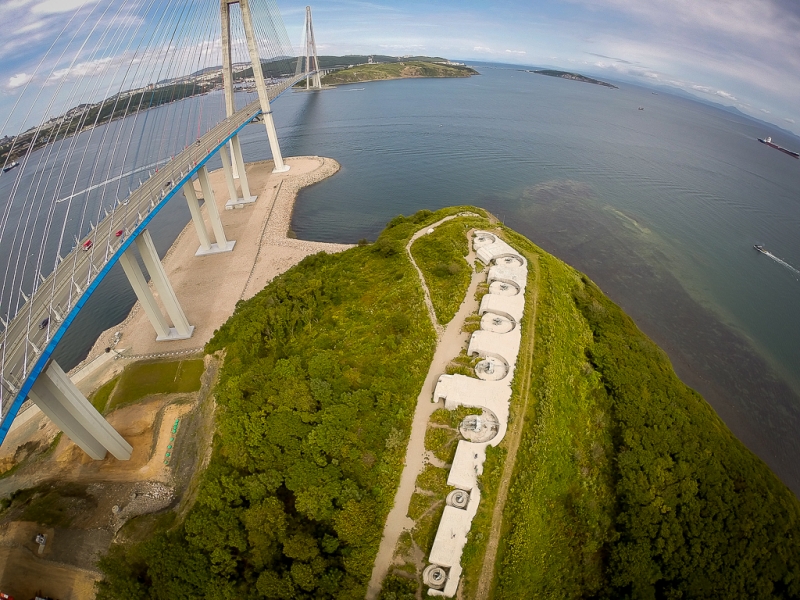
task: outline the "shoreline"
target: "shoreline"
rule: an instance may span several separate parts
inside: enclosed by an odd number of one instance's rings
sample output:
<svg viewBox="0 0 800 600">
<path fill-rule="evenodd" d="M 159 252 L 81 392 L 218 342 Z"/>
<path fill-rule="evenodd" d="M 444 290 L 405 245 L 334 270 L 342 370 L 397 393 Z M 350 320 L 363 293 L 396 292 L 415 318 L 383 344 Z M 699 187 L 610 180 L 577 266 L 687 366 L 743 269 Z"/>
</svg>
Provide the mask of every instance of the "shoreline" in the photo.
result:
<svg viewBox="0 0 800 600">
<path fill-rule="evenodd" d="M 238 301 L 252 297 L 270 281 L 313 253 L 342 251 L 353 246 L 287 238 L 298 192 L 302 189 L 331 177 L 341 168 L 338 162 L 325 157 L 307 156 L 286 158 L 292 169 L 286 173 L 272 174 L 273 160 L 247 163 L 247 171 L 251 190 L 258 195 L 259 201 L 242 209 L 224 210 L 228 195 L 222 169 L 211 172 L 210 179 L 227 237 L 238 242 L 233 252 L 203 257 L 193 256 L 198 244 L 192 221 L 187 222 L 161 260 L 189 321 L 196 326 L 194 335 L 186 340 L 156 342 L 154 332 L 138 300 L 120 323 L 100 333 L 84 360 L 68 372 L 71 377 L 81 376 L 77 383 L 83 393 L 89 393 L 116 375 L 129 361 L 188 355 L 201 352 L 215 330 L 232 315 Z M 104 360 L 107 347 L 118 356 L 113 360 Z M 117 344 L 114 339 L 117 332 L 121 333 Z M 96 370 L 91 367 L 96 360 L 98 364 Z M 200 212 L 207 217 L 204 205 Z"/>
</svg>

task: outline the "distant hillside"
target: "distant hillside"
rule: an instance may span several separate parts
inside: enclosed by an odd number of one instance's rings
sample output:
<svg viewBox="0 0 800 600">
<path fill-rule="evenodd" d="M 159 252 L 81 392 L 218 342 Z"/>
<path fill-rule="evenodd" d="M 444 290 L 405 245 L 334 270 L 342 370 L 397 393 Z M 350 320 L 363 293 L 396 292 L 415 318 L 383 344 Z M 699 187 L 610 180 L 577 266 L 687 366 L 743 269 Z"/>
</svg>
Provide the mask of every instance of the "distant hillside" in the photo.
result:
<svg viewBox="0 0 800 600">
<path fill-rule="evenodd" d="M 523 70 L 526 72 L 548 76 L 561 78 L 598 85 L 611 88 L 612 89 L 618 89 L 618 87 L 610 83 L 575 73 L 557 70 L 547 69 L 541 70 Z"/>
<path fill-rule="evenodd" d="M 331 73 L 322 79 L 322 83 L 330 85 L 354 83 L 370 81 L 406 78 L 418 78 L 427 77 L 436 78 L 467 77 L 478 74 L 475 70 L 465 66 L 444 64 L 419 60 L 377 64 L 363 64 Z"/>
</svg>

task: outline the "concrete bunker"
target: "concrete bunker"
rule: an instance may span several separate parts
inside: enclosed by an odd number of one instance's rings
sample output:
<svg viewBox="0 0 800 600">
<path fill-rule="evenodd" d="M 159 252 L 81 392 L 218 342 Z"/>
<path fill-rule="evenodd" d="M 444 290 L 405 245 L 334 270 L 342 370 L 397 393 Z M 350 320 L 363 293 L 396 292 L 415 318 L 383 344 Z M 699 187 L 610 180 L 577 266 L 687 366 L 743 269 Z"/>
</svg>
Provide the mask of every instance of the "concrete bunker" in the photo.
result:
<svg viewBox="0 0 800 600">
<path fill-rule="evenodd" d="M 494 281 L 489 284 L 489 293 L 506 296 L 517 296 L 520 292 L 520 288 L 515 282 L 498 281 Z"/>
<path fill-rule="evenodd" d="M 459 431 L 463 438 L 473 443 L 486 443 L 492 440 L 498 435 L 500 428 L 500 423 L 495 413 L 485 407 L 480 415 L 469 415 L 464 418 L 459 426 Z"/>
<path fill-rule="evenodd" d="M 455 508 L 465 510 L 469 504 L 470 498 L 469 494 L 467 491 L 459 489 L 455 489 L 448 494 L 446 498 L 446 504 Z"/>
<path fill-rule="evenodd" d="M 479 248 L 496 243 L 497 239 L 494 235 L 487 232 L 476 232 L 473 242 L 473 249 L 477 251 Z"/>
<path fill-rule="evenodd" d="M 505 254 L 495 258 L 495 264 L 499 266 L 516 267 L 524 267 L 525 265 L 524 259 L 516 253 L 514 254 Z"/>
<path fill-rule="evenodd" d="M 438 590 L 443 589 L 447 580 L 447 570 L 439 565 L 432 564 L 425 568 L 422 575 L 423 583 L 430 588 Z"/>
<path fill-rule="evenodd" d="M 525 300 L 524 295 L 508 296 L 488 293 L 484 295 L 481 301 L 478 314 L 482 315 L 487 312 L 495 313 L 506 317 L 518 323 L 520 322 L 523 316 Z"/>
</svg>

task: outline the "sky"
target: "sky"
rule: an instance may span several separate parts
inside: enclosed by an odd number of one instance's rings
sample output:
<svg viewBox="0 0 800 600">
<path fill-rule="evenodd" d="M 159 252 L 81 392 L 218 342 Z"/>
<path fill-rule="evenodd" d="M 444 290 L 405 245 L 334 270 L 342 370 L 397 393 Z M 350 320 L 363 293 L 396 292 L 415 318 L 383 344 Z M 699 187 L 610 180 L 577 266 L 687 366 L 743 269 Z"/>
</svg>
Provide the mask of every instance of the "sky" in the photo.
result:
<svg viewBox="0 0 800 600">
<path fill-rule="evenodd" d="M 453 59 L 554 67 L 615 80 L 676 87 L 704 99 L 739 108 L 744 112 L 800 135 L 800 0 L 543 0 L 529 1 L 422 0 L 391 1 L 315 0 L 312 6 L 317 47 L 321 54 L 437 55 Z M 114 21 L 133 29 L 158 12 L 149 3 L 165 6 L 181 3 L 177 0 L 0 0 L 0 22 L 4 23 L 0 43 L 0 136 L 18 131 L 45 108 L 20 96 L 29 81 L 27 94 L 61 84 L 70 77 L 65 72 L 75 54 L 75 44 L 56 61 L 53 51 L 48 62 L 56 71 L 46 76 L 36 65 L 60 33 L 62 38 L 87 31 L 91 24 Z M 305 2 L 276 0 L 292 45 L 301 46 Z M 123 49 L 118 46 L 88 60 L 78 59 L 70 73 L 100 77 L 107 65 L 123 61 Z M 218 0 L 193 0 L 195 5 L 208 4 L 212 15 Z"/>
</svg>

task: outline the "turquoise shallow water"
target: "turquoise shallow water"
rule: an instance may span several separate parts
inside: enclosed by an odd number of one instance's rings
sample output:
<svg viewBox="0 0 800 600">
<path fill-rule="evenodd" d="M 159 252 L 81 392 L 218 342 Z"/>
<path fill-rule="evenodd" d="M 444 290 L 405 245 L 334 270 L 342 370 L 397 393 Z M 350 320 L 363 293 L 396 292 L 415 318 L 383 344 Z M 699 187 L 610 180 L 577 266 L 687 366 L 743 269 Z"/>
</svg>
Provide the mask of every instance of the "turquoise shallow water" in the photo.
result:
<svg viewBox="0 0 800 600">
<path fill-rule="evenodd" d="M 618 90 L 521 72 L 513 68 L 480 66 L 481 76 L 460 80 L 400 80 L 345 86 L 320 93 L 288 93 L 275 102 L 274 111 L 284 155 L 327 155 L 341 162 L 342 170 L 335 177 L 300 193 L 291 227 L 303 239 L 343 242 L 374 238 L 393 215 L 455 204 L 475 204 L 486 208 L 536 243 L 587 274 L 667 351 L 680 377 L 706 397 L 740 439 L 757 452 L 800 496 L 800 447 L 796 434 L 800 424 L 800 275 L 751 249 L 760 242 L 789 265 L 800 266 L 800 162 L 756 142 L 767 134 L 786 147 L 800 146 L 798 140 L 729 112 L 678 97 L 622 84 Z M 57 359 L 66 367 L 77 364 L 101 331 L 124 318 L 136 298 L 117 267 L 79 317 L 58 350 Z M 169 205 L 150 227 L 162 254 L 190 218 L 180 200 Z M 263 125 L 250 125 L 241 137 L 247 161 L 270 157 Z M 157 127 L 159 111 L 176 109 L 153 109 L 152 123 Z M 215 114 L 207 109 L 201 118 L 214 121 Z"/>
</svg>

